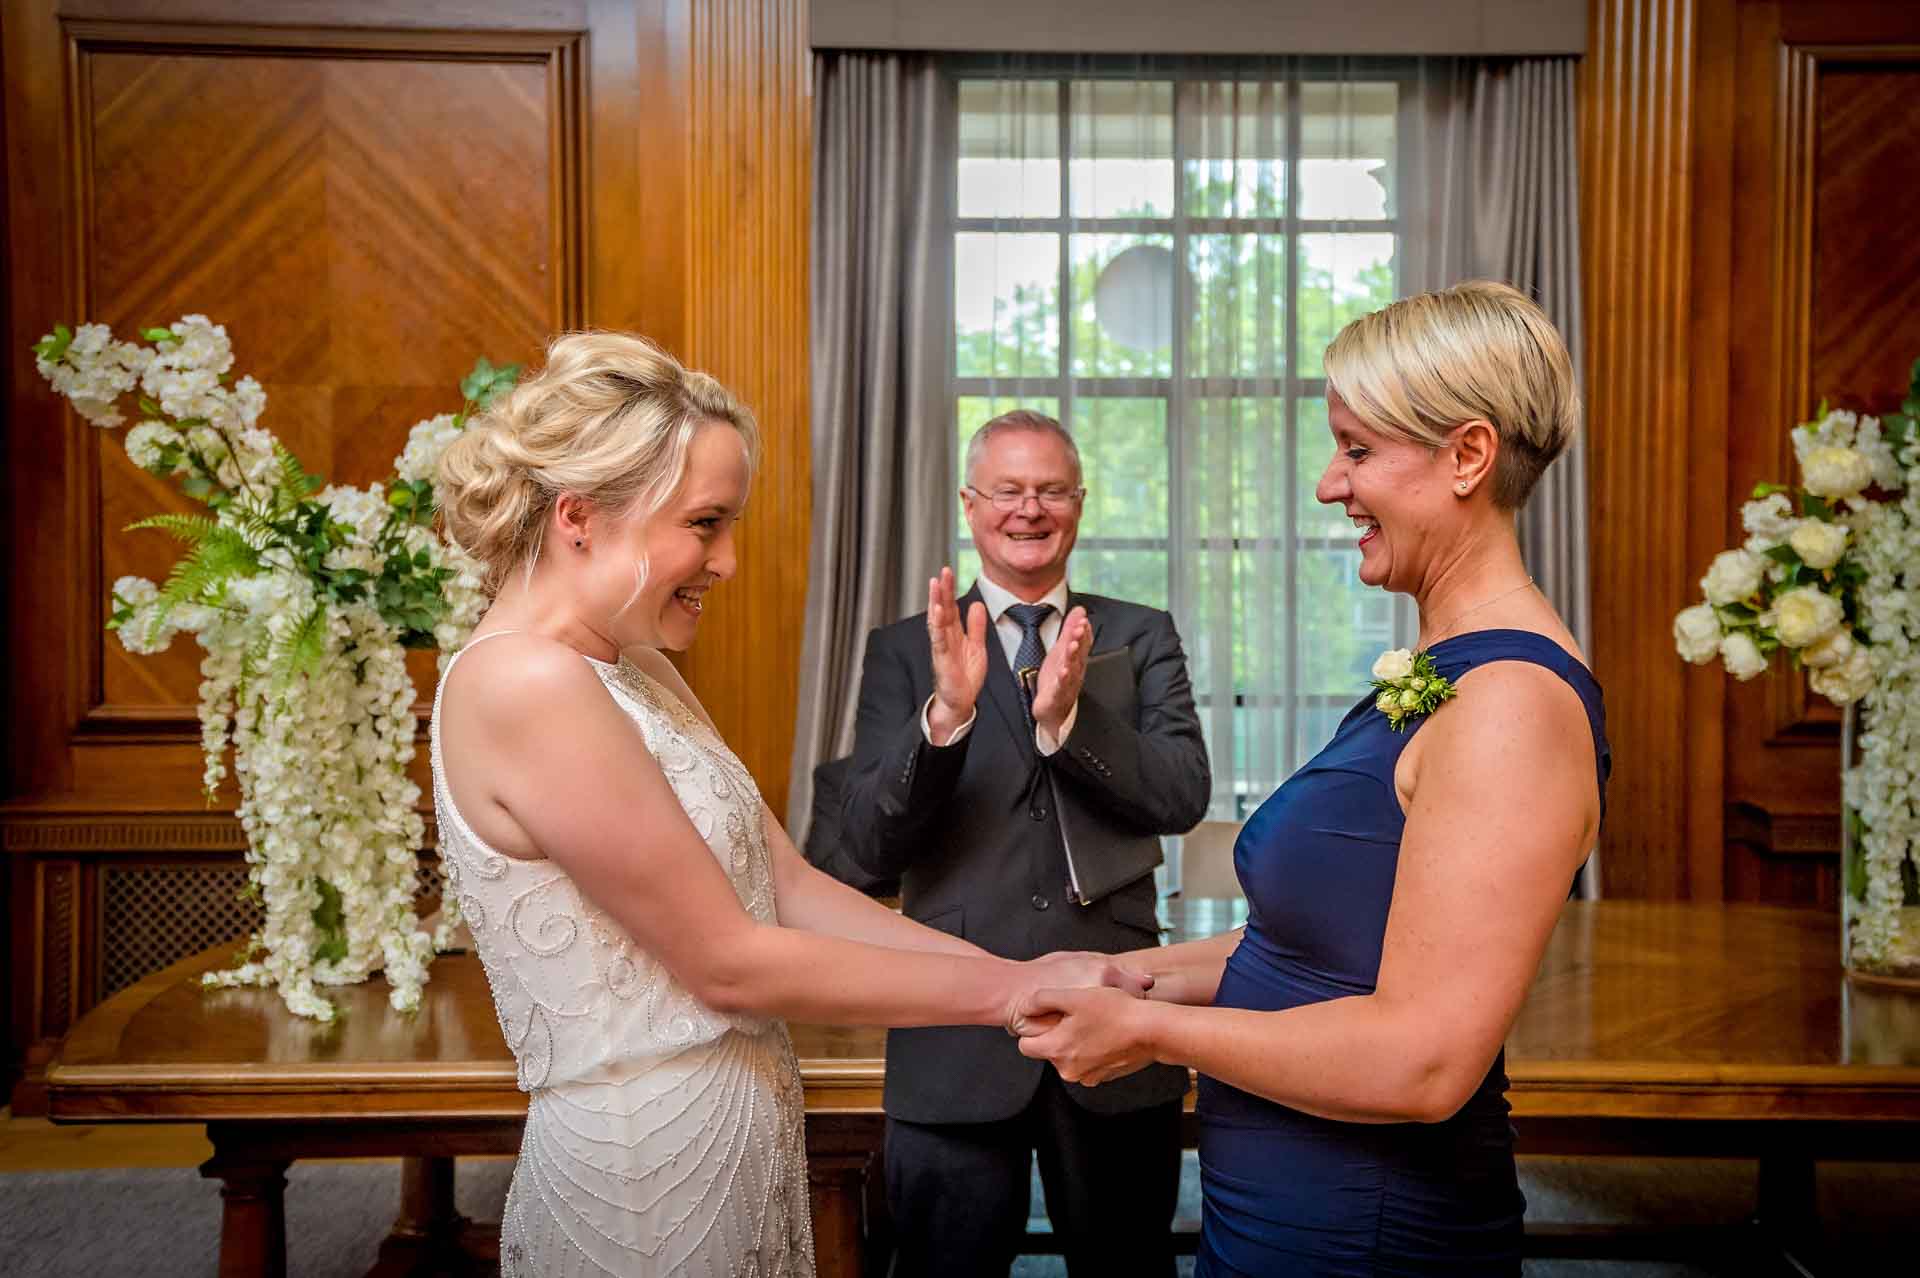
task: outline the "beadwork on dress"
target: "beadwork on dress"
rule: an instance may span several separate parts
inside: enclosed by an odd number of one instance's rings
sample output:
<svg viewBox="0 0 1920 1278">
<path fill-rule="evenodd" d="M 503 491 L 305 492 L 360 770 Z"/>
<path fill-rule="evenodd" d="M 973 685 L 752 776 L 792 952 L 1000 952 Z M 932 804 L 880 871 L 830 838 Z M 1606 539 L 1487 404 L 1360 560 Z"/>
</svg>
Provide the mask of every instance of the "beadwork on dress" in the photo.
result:
<svg viewBox="0 0 1920 1278">
<path fill-rule="evenodd" d="M 502 1275 L 697 1275 L 703 1278 L 811 1278 L 814 1272 L 799 1072 L 785 1025 L 776 1019 L 718 1013 L 702 1004 L 579 890 L 554 862 L 507 858 L 480 841 L 455 808 L 442 771 L 437 699 L 430 747 L 442 858 L 489 981 L 503 1034 L 516 1059 L 520 1087 L 529 1093 L 528 1119 L 501 1226 Z M 771 855 L 762 824 L 760 796 L 750 774 L 705 721 L 629 662 L 590 662 L 616 703 L 633 720 L 681 804 L 754 919 L 776 921 Z"/>
</svg>

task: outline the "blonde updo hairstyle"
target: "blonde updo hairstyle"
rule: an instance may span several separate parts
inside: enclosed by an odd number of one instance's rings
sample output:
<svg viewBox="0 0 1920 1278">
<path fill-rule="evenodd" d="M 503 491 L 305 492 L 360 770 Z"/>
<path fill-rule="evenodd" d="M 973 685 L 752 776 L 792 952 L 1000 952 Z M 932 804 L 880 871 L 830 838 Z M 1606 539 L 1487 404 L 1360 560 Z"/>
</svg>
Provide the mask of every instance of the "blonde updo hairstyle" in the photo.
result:
<svg viewBox="0 0 1920 1278">
<path fill-rule="evenodd" d="M 1473 281 L 1404 299 L 1347 324 L 1328 347 L 1323 360 L 1328 387 L 1369 429 L 1437 449 L 1456 427 L 1473 420 L 1486 420 L 1499 436 L 1491 495 L 1497 508 L 1516 511 L 1524 505 L 1547 466 L 1564 451 L 1579 426 L 1581 407 L 1569 352 L 1554 325 L 1534 302 L 1509 285 L 1488 281 Z"/>
<path fill-rule="evenodd" d="M 751 473 L 758 456 L 758 429 L 750 409 L 712 377 L 687 369 L 655 344 L 640 337 L 604 331 L 560 335 L 547 348 L 545 366 L 499 399 L 450 445 L 440 461 L 436 492 L 448 536 L 485 567 L 488 591 L 496 591 L 509 572 L 537 564 L 550 513 L 560 495 L 572 493 L 617 516 L 648 516 L 668 503 L 685 476 L 690 445 L 703 425 L 724 422 L 741 434 Z"/>
</svg>

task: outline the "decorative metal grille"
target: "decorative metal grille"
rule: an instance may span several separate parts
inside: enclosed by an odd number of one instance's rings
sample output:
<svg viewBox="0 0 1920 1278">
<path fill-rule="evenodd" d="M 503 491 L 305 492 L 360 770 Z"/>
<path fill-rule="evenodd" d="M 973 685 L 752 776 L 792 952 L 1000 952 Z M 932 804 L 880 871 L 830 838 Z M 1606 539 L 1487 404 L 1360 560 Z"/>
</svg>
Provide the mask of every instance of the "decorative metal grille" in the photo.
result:
<svg viewBox="0 0 1920 1278">
<path fill-rule="evenodd" d="M 100 998 L 105 999 L 151 973 L 215 945 L 243 937 L 261 924 L 262 912 L 258 905 L 239 898 L 247 879 L 244 863 L 224 864 L 151 865 L 103 868 L 101 879 L 102 922 L 100 934 Z"/>
<path fill-rule="evenodd" d="M 98 997 L 102 1001 L 155 971 L 219 944 L 239 940 L 261 925 L 262 907 L 239 896 L 247 881 L 245 864 L 237 861 L 229 864 L 187 864 L 104 867 L 101 874 L 100 985 Z M 422 857 L 416 871 L 422 903 L 441 895 L 444 881 L 437 858 Z"/>
</svg>

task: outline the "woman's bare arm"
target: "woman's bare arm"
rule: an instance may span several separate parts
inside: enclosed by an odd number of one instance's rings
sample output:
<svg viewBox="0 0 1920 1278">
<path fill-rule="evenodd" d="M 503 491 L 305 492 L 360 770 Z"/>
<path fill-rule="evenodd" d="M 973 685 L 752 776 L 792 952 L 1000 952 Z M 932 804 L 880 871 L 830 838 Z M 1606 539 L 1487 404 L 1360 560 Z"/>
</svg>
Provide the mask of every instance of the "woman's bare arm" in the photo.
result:
<svg viewBox="0 0 1920 1278">
<path fill-rule="evenodd" d="M 1548 671 L 1520 663 L 1495 663 L 1462 678 L 1460 699 L 1429 721 L 1405 830 L 1375 992 L 1276 1012 L 1171 1005 L 1155 1001 L 1122 1006 L 1094 991 L 1045 992 L 1021 1007 L 1037 1032 L 1022 1041 L 1023 1052 L 1052 1059 L 1066 1078 L 1098 1082 L 1154 1061 L 1188 1064 L 1221 1081 L 1303 1111 L 1350 1122 L 1438 1121 L 1456 1112 L 1483 1079 L 1517 1014 L 1565 900 L 1569 884 L 1598 828 L 1593 741 L 1577 695 Z M 1512 782 L 1525 778 L 1524 801 Z"/>
</svg>

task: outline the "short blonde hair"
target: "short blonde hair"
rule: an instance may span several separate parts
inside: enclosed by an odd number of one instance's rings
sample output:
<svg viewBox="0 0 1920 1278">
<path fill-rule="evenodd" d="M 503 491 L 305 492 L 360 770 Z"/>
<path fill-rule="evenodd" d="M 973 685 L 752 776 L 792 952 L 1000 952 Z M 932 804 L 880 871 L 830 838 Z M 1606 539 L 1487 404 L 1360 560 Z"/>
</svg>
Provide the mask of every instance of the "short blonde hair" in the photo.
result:
<svg viewBox="0 0 1920 1278">
<path fill-rule="evenodd" d="M 1538 305 L 1510 285 L 1473 280 L 1444 290 L 1409 297 L 1349 323 L 1328 347 L 1323 360 L 1328 386 L 1365 425 L 1381 433 L 1438 448 L 1455 427 L 1476 419 L 1490 422 L 1499 438 L 1492 493 L 1496 506 L 1516 510 L 1524 505 L 1545 468 L 1564 451 L 1579 426 L 1581 408 L 1571 358 L 1562 337 Z"/>
<path fill-rule="evenodd" d="M 435 492 L 448 536 L 486 567 L 488 590 L 496 590 L 509 571 L 537 562 L 548 515 L 559 497 L 570 492 L 619 515 L 650 514 L 667 504 L 685 476 L 690 445 L 703 424 L 726 423 L 743 436 L 750 474 L 758 455 L 758 430 L 750 409 L 711 376 L 689 370 L 646 338 L 616 333 L 588 332 L 562 335 L 550 343 L 544 368 L 525 379 L 474 420 L 441 457 Z"/>
</svg>

